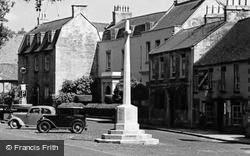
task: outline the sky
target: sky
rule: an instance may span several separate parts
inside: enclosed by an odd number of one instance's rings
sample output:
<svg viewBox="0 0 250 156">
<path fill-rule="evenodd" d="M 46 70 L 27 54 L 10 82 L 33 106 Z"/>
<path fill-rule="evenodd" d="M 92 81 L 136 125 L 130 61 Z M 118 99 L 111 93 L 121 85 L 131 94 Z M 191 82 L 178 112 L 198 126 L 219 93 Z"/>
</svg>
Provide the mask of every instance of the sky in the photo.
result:
<svg viewBox="0 0 250 156">
<path fill-rule="evenodd" d="M 71 5 L 74 4 L 88 5 L 87 10 L 87 16 L 91 21 L 95 22 L 99 22 L 110 23 L 112 18 L 112 12 L 115 5 L 122 5 L 129 6 L 133 16 L 137 16 L 156 12 L 168 10 L 171 5 L 173 4 L 173 0 L 62 0 L 61 2 L 57 2 L 52 4 L 47 0 L 43 0 L 42 11 L 46 13 L 46 17 L 47 21 L 63 18 L 71 16 Z M 23 0 L 15 0 L 15 4 L 8 15 L 6 17 L 9 21 L 5 24 L 12 30 L 17 31 L 23 28 L 27 31 L 31 30 L 36 26 L 37 22 L 36 17 L 37 19 L 37 13 L 35 9 L 35 0 L 32 0 L 28 3 Z"/>
</svg>

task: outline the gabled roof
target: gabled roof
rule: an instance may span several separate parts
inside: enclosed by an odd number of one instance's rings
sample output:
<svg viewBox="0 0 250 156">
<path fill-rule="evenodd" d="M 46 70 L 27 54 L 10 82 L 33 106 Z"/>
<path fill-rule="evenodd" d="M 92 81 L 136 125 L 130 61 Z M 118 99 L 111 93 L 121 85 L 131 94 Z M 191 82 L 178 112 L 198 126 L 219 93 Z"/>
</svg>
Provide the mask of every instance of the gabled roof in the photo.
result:
<svg viewBox="0 0 250 156">
<path fill-rule="evenodd" d="M 188 1 L 183 3 L 177 4 L 168 12 L 164 15 L 164 17 L 160 19 L 160 20 L 153 29 L 154 30 L 162 29 L 165 28 L 174 26 L 178 26 L 184 24 L 184 23 L 197 9 L 202 3 L 205 0 L 191 0 L 193 1 Z"/>
<path fill-rule="evenodd" d="M 155 22 L 159 20 L 166 12 L 167 11 L 161 11 L 163 12 L 158 12 L 144 15 L 130 18 L 127 19 L 130 21 L 130 25 L 136 25 L 134 26 L 144 24 L 147 22 Z M 119 22 L 115 25 L 108 29 L 118 28 L 122 28 L 125 27 L 125 20 L 123 20 Z"/>
<path fill-rule="evenodd" d="M 179 32 L 166 41 L 166 43 L 159 47 L 151 51 L 150 54 L 156 54 L 164 52 L 172 51 L 191 47 L 195 45 L 205 38 L 220 27 L 224 24 L 224 21 L 219 21 L 221 22 L 215 22 L 207 24 L 201 26 L 195 27 L 188 29 L 184 29 Z"/>
<path fill-rule="evenodd" d="M 17 56 L 19 45 L 21 44 L 23 37 L 23 35 L 13 35 L 13 37 L 9 39 L 9 40 L 4 43 L 0 49 L 0 63 L 8 63 L 17 64 L 18 56 L 17 58 L 18 54 Z"/>
<path fill-rule="evenodd" d="M 0 80 L 16 80 L 16 81 L 18 80 L 17 75 L 18 77 L 18 69 L 17 64 L 13 64 L 3 63 L 4 64 L 0 64 Z"/>
<path fill-rule="evenodd" d="M 249 18 L 242 20 L 235 24 L 229 31 L 217 44 L 195 63 L 196 66 L 201 66 L 217 64 L 226 63 L 236 61 L 245 60 L 250 58 L 250 18 Z"/>
</svg>

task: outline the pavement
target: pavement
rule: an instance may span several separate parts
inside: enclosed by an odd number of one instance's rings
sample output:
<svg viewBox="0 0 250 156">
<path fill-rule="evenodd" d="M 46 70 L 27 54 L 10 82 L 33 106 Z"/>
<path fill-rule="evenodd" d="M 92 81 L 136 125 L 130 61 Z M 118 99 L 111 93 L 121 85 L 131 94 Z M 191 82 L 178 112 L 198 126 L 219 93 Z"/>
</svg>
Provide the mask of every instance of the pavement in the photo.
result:
<svg viewBox="0 0 250 156">
<path fill-rule="evenodd" d="M 203 138 L 210 139 L 227 142 L 231 143 L 250 144 L 250 138 L 245 137 L 245 135 L 239 134 L 224 134 L 221 132 L 213 130 L 209 130 L 193 129 L 189 129 L 171 128 L 166 128 L 157 126 L 149 125 L 143 125 L 144 128 L 148 128 L 158 130 L 165 131 L 169 132 L 182 134 L 199 137 Z M 88 118 L 87 118 L 87 120 L 92 121 L 111 122 L 113 121 L 109 119 Z"/>
<path fill-rule="evenodd" d="M 221 132 L 217 131 L 209 130 L 191 129 L 187 129 L 173 128 L 167 128 L 156 126 L 148 125 L 144 125 L 144 127 L 164 131 L 175 133 L 183 134 L 193 136 L 200 137 L 208 139 L 212 139 L 227 142 L 232 143 L 249 144 L 250 144 L 250 138 L 248 138 L 244 135 L 240 134 L 225 134 Z"/>
</svg>

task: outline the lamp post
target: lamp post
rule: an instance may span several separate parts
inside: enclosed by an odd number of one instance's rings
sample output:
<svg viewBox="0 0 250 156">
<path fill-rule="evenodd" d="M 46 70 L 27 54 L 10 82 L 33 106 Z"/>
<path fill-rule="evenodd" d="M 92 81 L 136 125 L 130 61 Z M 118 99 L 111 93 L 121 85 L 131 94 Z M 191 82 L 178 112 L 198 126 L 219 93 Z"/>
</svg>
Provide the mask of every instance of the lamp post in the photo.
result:
<svg viewBox="0 0 250 156">
<path fill-rule="evenodd" d="M 19 103 L 23 104 L 27 104 L 26 93 L 26 84 L 24 84 L 24 75 L 26 72 L 26 68 L 25 67 L 21 67 L 20 70 L 20 72 L 22 76 L 21 85 L 20 84 L 21 88 L 21 102 Z"/>
</svg>

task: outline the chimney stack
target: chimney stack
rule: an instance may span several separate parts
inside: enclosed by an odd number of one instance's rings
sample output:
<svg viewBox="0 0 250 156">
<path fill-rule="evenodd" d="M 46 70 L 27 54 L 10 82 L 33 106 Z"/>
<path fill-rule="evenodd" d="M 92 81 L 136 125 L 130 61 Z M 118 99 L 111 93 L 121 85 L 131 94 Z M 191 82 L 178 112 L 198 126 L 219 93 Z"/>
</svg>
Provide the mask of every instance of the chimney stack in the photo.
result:
<svg viewBox="0 0 250 156">
<path fill-rule="evenodd" d="M 116 5 L 118 6 L 114 6 L 113 17 L 113 24 L 115 24 L 124 19 L 131 18 L 132 16 L 132 12 L 130 12 L 130 8 L 128 6 L 124 6 Z"/>
<path fill-rule="evenodd" d="M 87 9 L 87 5 L 74 5 L 70 6 L 72 7 L 72 17 L 76 17 L 77 15 L 81 14 L 85 16 L 86 14 Z"/>
</svg>

